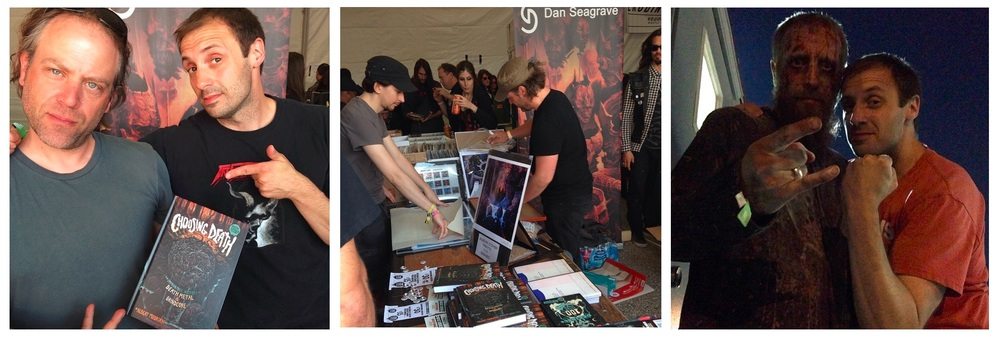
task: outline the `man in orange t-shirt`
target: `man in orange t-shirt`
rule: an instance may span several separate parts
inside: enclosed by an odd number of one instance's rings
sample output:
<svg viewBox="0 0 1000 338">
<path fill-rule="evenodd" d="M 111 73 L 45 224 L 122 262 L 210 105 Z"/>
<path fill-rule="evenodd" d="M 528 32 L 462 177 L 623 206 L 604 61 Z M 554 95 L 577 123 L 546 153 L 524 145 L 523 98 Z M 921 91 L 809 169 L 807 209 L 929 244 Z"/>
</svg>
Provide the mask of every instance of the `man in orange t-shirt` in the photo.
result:
<svg viewBox="0 0 1000 338">
<path fill-rule="evenodd" d="M 873 54 L 861 58 L 846 69 L 842 86 L 844 117 L 849 142 L 858 157 L 848 165 L 842 184 L 842 189 L 855 305 L 859 321 L 863 327 L 896 328 L 988 328 L 988 272 L 984 255 L 985 200 L 975 184 L 963 168 L 931 150 L 917 139 L 915 123 L 920 107 L 920 82 L 915 72 L 904 60 L 889 54 Z"/>
</svg>

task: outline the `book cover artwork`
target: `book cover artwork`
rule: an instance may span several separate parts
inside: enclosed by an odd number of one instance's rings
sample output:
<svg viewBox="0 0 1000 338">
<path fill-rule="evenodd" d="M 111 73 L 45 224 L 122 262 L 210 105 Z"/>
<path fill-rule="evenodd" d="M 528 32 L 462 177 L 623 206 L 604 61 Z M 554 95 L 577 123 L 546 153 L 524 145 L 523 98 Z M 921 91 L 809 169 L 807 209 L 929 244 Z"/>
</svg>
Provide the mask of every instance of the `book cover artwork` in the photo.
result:
<svg viewBox="0 0 1000 338">
<path fill-rule="evenodd" d="M 455 291 L 462 309 L 472 326 L 503 326 L 522 323 L 527 319 L 525 310 L 512 292 L 500 278 L 495 278 L 488 280 L 483 280 L 460 286 Z"/>
<path fill-rule="evenodd" d="M 557 326 L 570 327 L 591 327 L 600 325 L 606 323 L 602 317 L 592 309 L 586 300 L 581 296 L 576 294 L 545 300 L 541 304 L 542 309 L 550 321 Z"/>
<path fill-rule="evenodd" d="M 434 292 L 450 292 L 460 285 L 471 283 L 476 281 L 489 279 L 500 275 L 500 265 L 487 263 L 485 264 L 475 264 L 439 267 L 435 276 L 434 287 Z"/>
<path fill-rule="evenodd" d="M 248 231 L 248 225 L 210 209 L 176 196 L 169 212 L 163 224 L 152 253 L 146 265 L 129 307 L 129 312 L 132 317 L 158 328 L 213 328 L 218 318 Z"/>
</svg>

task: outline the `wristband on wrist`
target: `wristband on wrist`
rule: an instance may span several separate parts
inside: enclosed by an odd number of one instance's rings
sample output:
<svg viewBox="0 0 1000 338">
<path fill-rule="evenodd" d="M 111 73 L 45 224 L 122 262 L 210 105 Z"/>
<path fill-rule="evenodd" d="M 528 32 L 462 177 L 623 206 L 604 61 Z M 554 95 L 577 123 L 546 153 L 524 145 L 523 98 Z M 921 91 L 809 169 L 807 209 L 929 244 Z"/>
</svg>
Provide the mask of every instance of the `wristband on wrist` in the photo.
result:
<svg viewBox="0 0 1000 338">
<path fill-rule="evenodd" d="M 28 127 L 25 125 L 21 123 L 17 122 L 14 122 L 10 124 L 15 128 L 22 139 L 26 137 L 28 131 Z"/>
<path fill-rule="evenodd" d="M 508 136 L 508 139 L 512 139 L 515 137 L 513 137 L 511 132 L 509 131 L 511 130 L 507 130 L 505 131 L 507 136 Z"/>
<path fill-rule="evenodd" d="M 436 205 L 432 205 L 432 206 L 427 212 L 425 220 L 425 224 L 429 224 L 431 222 L 433 215 L 438 214 L 439 212 Z"/>
<path fill-rule="evenodd" d="M 749 203 L 746 199 L 741 190 L 735 196 L 739 210 L 737 214 L 737 218 L 744 227 L 748 227 L 747 226 L 752 216 L 751 209 Z"/>
</svg>

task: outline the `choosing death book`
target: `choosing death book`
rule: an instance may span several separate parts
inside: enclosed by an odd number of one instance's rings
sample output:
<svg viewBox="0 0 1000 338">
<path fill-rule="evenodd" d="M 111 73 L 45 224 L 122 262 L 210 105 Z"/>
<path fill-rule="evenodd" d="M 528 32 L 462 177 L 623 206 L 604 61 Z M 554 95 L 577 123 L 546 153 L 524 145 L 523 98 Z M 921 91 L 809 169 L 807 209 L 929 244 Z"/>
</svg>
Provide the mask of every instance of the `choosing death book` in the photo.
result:
<svg viewBox="0 0 1000 338">
<path fill-rule="evenodd" d="M 247 224 L 180 197 L 175 197 L 167 217 L 162 226 L 160 232 L 128 308 L 131 316 L 156 328 L 195 328 L 206 329 L 213 328 L 217 321 L 248 231 Z"/>
<path fill-rule="evenodd" d="M 492 279 L 477 281 L 454 289 L 462 311 L 466 317 L 466 325 L 473 326 L 488 326 L 499 327 L 524 323 L 527 319 L 526 311 L 503 279 L 499 278 L 490 278 Z"/>
<path fill-rule="evenodd" d="M 499 277 L 501 272 L 499 264 L 494 263 L 487 263 L 483 264 L 474 264 L 438 267 L 433 284 L 433 290 L 437 293 L 453 291 L 457 287 L 466 284 L 495 277 Z"/>
</svg>

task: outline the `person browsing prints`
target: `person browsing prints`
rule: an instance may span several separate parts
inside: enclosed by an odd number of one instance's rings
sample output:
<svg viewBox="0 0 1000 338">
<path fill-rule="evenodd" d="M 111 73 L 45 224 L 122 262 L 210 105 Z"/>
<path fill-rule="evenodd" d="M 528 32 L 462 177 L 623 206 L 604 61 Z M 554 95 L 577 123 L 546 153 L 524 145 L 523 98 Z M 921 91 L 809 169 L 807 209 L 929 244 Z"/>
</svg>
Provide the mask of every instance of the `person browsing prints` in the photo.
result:
<svg viewBox="0 0 1000 338">
<path fill-rule="evenodd" d="M 487 139 L 492 144 L 501 143 L 515 137 L 530 137 L 529 149 L 534 161 L 523 201 L 527 202 L 540 196 L 546 218 L 545 228 L 559 246 L 568 251 L 577 263 L 581 262 L 579 250 L 584 213 L 591 208 L 593 178 L 588 166 L 586 145 L 578 117 L 571 103 L 564 93 L 546 86 L 546 76 L 544 64 L 519 57 L 514 57 L 503 65 L 498 73 L 499 88 L 497 99 L 508 99 L 512 105 L 525 110 L 535 111 L 533 118 L 517 128 L 504 133 L 495 133 Z"/>
<path fill-rule="evenodd" d="M 382 304 L 389 276 L 391 257 L 391 227 L 387 199 L 382 186 L 386 180 L 394 186 L 409 200 L 417 206 L 427 211 L 428 221 L 433 221 L 433 231 L 441 238 L 447 235 L 447 221 L 437 207 L 447 205 L 440 201 L 432 189 L 415 170 L 394 143 L 385 126 L 377 115 L 379 112 L 392 110 L 405 101 L 404 93 L 417 90 L 409 77 L 406 67 L 398 61 L 388 56 L 376 56 L 366 62 L 365 77 L 362 81 L 364 93 L 352 99 L 341 112 L 341 156 L 345 157 L 360 177 L 371 197 L 382 209 L 384 222 L 368 226 L 355 236 L 356 247 L 368 271 L 369 283 L 377 304 Z"/>
</svg>

